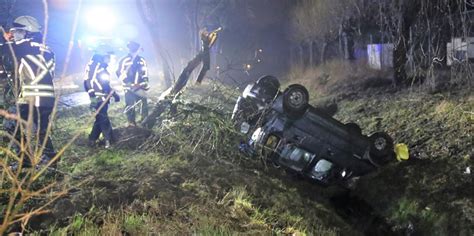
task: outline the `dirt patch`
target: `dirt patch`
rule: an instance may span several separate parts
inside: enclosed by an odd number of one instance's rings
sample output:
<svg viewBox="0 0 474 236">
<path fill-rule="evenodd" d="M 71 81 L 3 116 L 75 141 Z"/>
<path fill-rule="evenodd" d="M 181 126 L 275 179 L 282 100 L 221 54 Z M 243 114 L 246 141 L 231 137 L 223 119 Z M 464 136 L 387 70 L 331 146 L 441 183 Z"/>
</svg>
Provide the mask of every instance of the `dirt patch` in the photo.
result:
<svg viewBox="0 0 474 236">
<path fill-rule="evenodd" d="M 152 137 L 152 131 L 148 129 L 143 128 L 134 126 L 135 127 L 131 127 L 119 128 L 114 130 L 114 146 L 121 149 L 126 149 L 133 150 L 138 149 L 151 135 Z"/>
</svg>

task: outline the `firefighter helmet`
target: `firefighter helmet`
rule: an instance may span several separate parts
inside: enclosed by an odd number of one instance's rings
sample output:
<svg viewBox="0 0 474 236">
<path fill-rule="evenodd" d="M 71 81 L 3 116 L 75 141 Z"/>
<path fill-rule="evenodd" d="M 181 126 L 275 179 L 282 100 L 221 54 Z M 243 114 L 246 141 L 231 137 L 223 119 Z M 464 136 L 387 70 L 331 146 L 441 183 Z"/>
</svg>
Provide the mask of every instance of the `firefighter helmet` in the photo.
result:
<svg viewBox="0 0 474 236">
<path fill-rule="evenodd" d="M 39 33 L 41 30 L 41 26 L 35 18 L 30 16 L 20 16 L 15 19 L 13 23 L 13 29 L 19 29 L 34 33 Z"/>
<path fill-rule="evenodd" d="M 140 48 L 140 44 L 134 41 L 130 41 L 127 43 L 127 47 L 130 51 L 135 52 L 139 50 Z"/>
<path fill-rule="evenodd" d="M 95 47 L 93 51 L 94 51 L 95 54 L 99 54 L 103 56 L 115 54 L 114 52 L 114 48 L 109 44 L 103 43 L 101 43 Z"/>
</svg>

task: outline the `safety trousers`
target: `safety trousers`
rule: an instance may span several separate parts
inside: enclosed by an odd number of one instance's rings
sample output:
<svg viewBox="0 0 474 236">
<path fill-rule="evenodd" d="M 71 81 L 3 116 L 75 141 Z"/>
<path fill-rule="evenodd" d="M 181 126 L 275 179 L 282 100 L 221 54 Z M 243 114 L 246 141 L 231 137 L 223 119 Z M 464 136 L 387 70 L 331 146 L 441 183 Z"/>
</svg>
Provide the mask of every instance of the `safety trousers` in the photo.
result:
<svg viewBox="0 0 474 236">
<path fill-rule="evenodd" d="M 142 120 L 146 117 L 148 116 L 148 107 L 147 98 L 143 97 L 141 97 L 130 91 L 125 92 L 125 100 L 127 112 L 126 113 L 128 122 L 131 123 L 135 124 L 136 120 L 136 113 L 135 109 L 138 107 L 140 108 L 141 106 L 141 118 Z M 141 101 L 141 104 L 136 105 L 138 104 L 136 103 L 140 101 Z"/>
<path fill-rule="evenodd" d="M 50 117 L 52 112 L 52 107 L 34 107 L 30 110 L 29 104 L 20 104 L 19 107 L 19 114 L 21 119 L 27 121 L 31 111 L 34 126 L 36 130 L 32 130 L 32 134 L 39 135 L 33 139 L 35 143 L 34 147 L 42 148 L 42 145 L 45 143 L 41 158 L 44 162 L 52 159 L 56 154 L 50 137 L 47 132 L 47 128 L 50 121 Z M 20 132 L 25 129 L 17 128 L 15 133 L 16 122 L 12 122 L 12 124 L 8 126 L 7 130 L 17 141 L 21 143 L 21 139 L 26 137 L 26 131 Z M 29 158 L 24 158 L 24 165 L 31 165 Z M 21 148 L 17 147 L 15 149 L 19 152 Z M 15 112 L 14 109 L 11 111 Z"/>
<path fill-rule="evenodd" d="M 100 107 L 104 102 L 98 102 L 95 108 L 97 112 L 98 109 L 99 111 L 97 115 L 95 117 L 95 122 L 94 122 L 92 130 L 89 136 L 89 140 L 92 141 L 96 141 L 99 137 L 102 132 L 103 135 L 105 140 L 112 141 L 112 126 L 110 120 L 108 116 L 108 108 L 109 104 L 105 103 L 103 107 L 99 110 Z"/>
</svg>

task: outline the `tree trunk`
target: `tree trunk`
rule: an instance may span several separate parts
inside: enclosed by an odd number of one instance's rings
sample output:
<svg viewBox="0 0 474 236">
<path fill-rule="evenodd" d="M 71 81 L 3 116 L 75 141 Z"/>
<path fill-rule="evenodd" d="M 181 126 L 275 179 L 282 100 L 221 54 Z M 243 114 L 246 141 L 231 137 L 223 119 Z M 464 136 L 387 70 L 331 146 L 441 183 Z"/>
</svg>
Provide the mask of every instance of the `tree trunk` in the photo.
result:
<svg viewBox="0 0 474 236">
<path fill-rule="evenodd" d="M 319 58 L 316 56 L 318 53 L 317 43 L 314 41 L 310 42 L 312 43 L 312 47 L 313 61 L 313 66 L 315 66 L 319 64 Z"/>
<path fill-rule="evenodd" d="M 156 2 L 152 0 L 136 0 L 137 8 L 143 21 L 149 30 L 148 31 L 151 37 L 155 54 L 161 58 L 162 63 L 162 67 L 164 75 L 164 85 L 168 87 L 172 85 L 173 81 L 171 75 L 172 75 L 168 60 L 165 56 L 164 50 L 161 46 L 161 44 L 159 41 L 159 31 L 157 25 L 157 21 L 156 10 L 158 6 L 156 6 Z"/>
<path fill-rule="evenodd" d="M 294 49 L 291 45 L 290 48 L 289 54 L 290 54 L 289 66 L 291 66 L 295 64 L 295 54 Z"/>
<path fill-rule="evenodd" d="M 394 49 L 393 56 L 394 73 L 395 85 L 398 86 L 407 80 L 407 75 L 406 71 L 405 66 L 408 60 L 407 55 L 407 46 L 408 40 L 410 36 L 410 28 L 415 22 L 417 13 L 421 7 L 420 3 L 417 1 L 406 0 L 401 2 L 399 17 L 398 22 L 398 33 L 397 37 L 398 39 Z"/>
<path fill-rule="evenodd" d="M 324 41 L 322 45 L 321 52 L 321 56 L 320 61 L 321 63 L 325 63 L 326 57 L 327 56 L 325 56 L 328 44 L 327 41 Z"/>
<path fill-rule="evenodd" d="M 393 56 L 394 73 L 395 85 L 399 86 L 402 82 L 406 81 L 407 77 L 405 67 L 407 60 L 407 52 L 406 41 L 405 37 L 408 37 L 408 35 L 401 34 L 403 35 L 399 35 L 399 40 L 397 44 L 394 49 Z"/>
<path fill-rule="evenodd" d="M 200 8 L 200 1 L 198 0 L 188 0 L 189 4 L 187 7 L 186 14 L 186 18 L 188 25 L 190 40 L 190 49 L 191 47 L 190 55 L 194 55 L 200 50 L 199 45 L 200 47 L 199 40 L 200 40 L 199 33 L 201 29 L 200 28 L 199 24 L 198 19 Z"/>
<path fill-rule="evenodd" d="M 302 66 L 304 66 L 304 52 L 302 44 L 299 44 L 298 47 L 299 64 Z"/>
</svg>

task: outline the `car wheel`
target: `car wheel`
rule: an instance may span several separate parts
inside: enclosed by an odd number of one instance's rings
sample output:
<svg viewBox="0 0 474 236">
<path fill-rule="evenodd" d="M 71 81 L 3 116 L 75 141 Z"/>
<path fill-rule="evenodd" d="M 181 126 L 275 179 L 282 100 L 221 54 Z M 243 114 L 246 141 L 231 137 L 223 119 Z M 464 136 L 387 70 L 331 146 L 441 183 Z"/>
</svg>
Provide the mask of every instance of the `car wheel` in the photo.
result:
<svg viewBox="0 0 474 236">
<path fill-rule="evenodd" d="M 262 94 L 266 100 L 273 100 L 274 98 L 277 94 L 279 92 L 280 84 L 277 78 L 273 76 L 269 75 L 267 75 L 258 79 L 256 84 L 262 88 Z"/>
<path fill-rule="evenodd" d="M 362 134 L 362 130 L 361 130 L 360 126 L 354 123 L 348 123 L 346 124 L 345 125 L 345 126 L 347 129 L 349 133 L 356 134 Z"/>
<path fill-rule="evenodd" d="M 372 160 L 378 164 L 383 164 L 389 161 L 390 161 L 391 154 L 393 151 L 393 140 L 387 133 L 383 132 L 378 132 L 373 134 L 369 137 L 370 143 L 370 155 L 376 158 Z"/>
<path fill-rule="evenodd" d="M 298 84 L 295 84 L 291 85 L 284 91 L 283 96 L 283 108 L 286 113 L 291 116 L 296 118 L 297 117 L 301 116 L 306 110 L 309 104 L 309 94 L 307 90 L 304 86 Z"/>
</svg>

